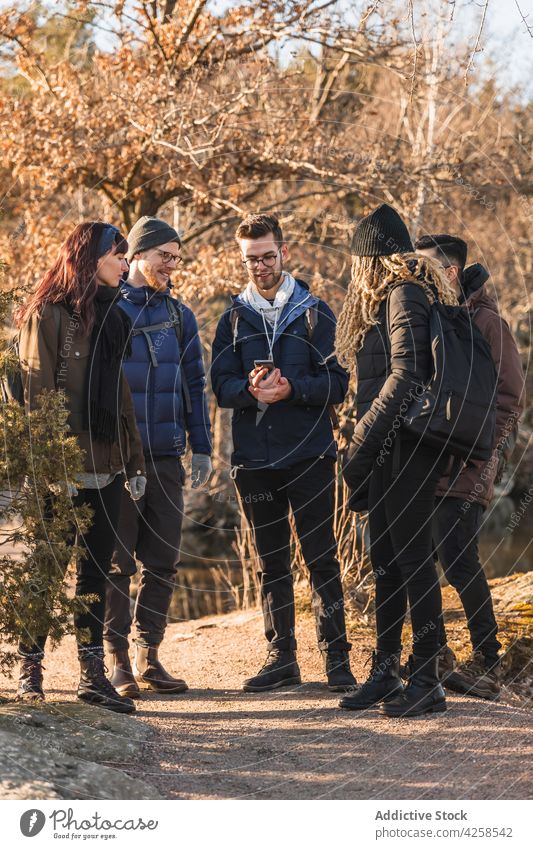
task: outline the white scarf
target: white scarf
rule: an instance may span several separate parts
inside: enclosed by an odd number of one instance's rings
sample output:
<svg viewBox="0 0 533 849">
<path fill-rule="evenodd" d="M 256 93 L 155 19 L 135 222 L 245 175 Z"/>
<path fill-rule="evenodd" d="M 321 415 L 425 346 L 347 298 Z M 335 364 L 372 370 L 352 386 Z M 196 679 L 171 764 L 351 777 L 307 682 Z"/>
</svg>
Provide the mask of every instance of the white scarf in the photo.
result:
<svg viewBox="0 0 533 849">
<path fill-rule="evenodd" d="M 255 284 L 251 280 L 241 295 L 241 299 L 256 312 L 260 313 L 269 324 L 274 328 L 277 324 L 282 310 L 292 295 L 295 287 L 295 280 L 290 273 L 285 271 L 283 274 L 283 281 L 276 294 L 273 302 L 269 301 L 260 294 Z"/>
</svg>

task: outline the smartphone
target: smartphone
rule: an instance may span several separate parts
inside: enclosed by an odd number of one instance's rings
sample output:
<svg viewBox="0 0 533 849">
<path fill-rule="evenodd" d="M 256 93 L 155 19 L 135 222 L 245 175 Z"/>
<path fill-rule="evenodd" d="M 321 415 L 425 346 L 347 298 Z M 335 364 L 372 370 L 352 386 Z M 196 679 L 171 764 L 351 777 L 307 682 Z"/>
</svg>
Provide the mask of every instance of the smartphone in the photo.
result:
<svg viewBox="0 0 533 849">
<path fill-rule="evenodd" d="M 254 368 L 264 368 L 268 371 L 273 371 L 274 367 L 274 361 L 265 359 L 266 360 L 254 360 Z"/>
</svg>

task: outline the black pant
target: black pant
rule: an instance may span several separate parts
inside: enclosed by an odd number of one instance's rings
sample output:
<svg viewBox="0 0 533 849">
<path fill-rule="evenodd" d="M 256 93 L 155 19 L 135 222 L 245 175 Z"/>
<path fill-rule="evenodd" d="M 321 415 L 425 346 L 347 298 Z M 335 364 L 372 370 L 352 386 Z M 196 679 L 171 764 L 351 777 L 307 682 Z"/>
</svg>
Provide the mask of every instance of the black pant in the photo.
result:
<svg viewBox="0 0 533 849">
<path fill-rule="evenodd" d="M 136 629 L 136 643 L 145 646 L 158 646 L 163 638 L 178 565 L 183 515 L 183 494 L 184 470 L 179 457 L 160 457 L 147 462 L 147 485 L 144 497 L 135 503 L 128 497 L 123 498 L 118 534 L 108 583 L 104 638 L 113 650 L 124 650 L 128 648 L 129 636 L 133 623 Z M 141 563 L 141 572 L 133 617 L 130 605 L 130 579 L 137 572 L 137 558 Z"/>
<path fill-rule="evenodd" d="M 479 559 L 478 538 L 483 511 L 482 504 L 466 502 L 461 498 L 444 497 L 437 500 L 433 526 L 434 541 L 438 556 L 448 582 L 457 590 L 464 608 L 474 651 L 481 651 L 489 662 L 495 662 L 501 645 L 496 637 L 498 629 L 494 613 L 489 586 Z M 440 631 L 440 645 L 446 645 L 446 636 L 443 621 L 441 616 Z"/>
<path fill-rule="evenodd" d="M 73 500 L 74 506 L 89 505 L 94 512 L 93 520 L 85 536 L 73 533 L 72 540 L 85 549 L 85 554 L 77 560 L 76 596 L 95 594 L 96 600 L 86 604 L 86 611 L 75 613 L 74 622 L 77 633 L 83 629 L 85 635 L 78 635 L 78 645 L 83 646 L 99 647 L 103 645 L 103 627 L 105 606 L 106 580 L 109 573 L 118 524 L 123 486 L 123 477 L 119 474 L 112 482 L 102 489 L 81 489 Z M 47 635 L 40 635 L 32 644 L 20 643 L 19 648 L 20 653 L 43 653 Z"/>
<path fill-rule="evenodd" d="M 433 556 L 432 535 L 432 518 L 437 485 L 447 461 L 447 457 L 439 458 L 439 452 L 416 441 L 407 435 L 401 434 L 399 448 L 395 442 L 392 451 L 380 455 L 374 464 L 369 486 L 369 521 L 371 562 L 376 584 L 376 613 L 377 649 L 393 652 L 400 650 L 402 629 L 409 600 L 414 649 L 417 655 L 428 658 L 434 656 L 439 650 L 438 630 L 442 607 L 441 592 Z M 400 450 L 398 475 L 394 474 L 394 453 Z"/>
<path fill-rule="evenodd" d="M 286 469 L 237 469 L 236 483 L 246 515 L 253 529 L 262 569 L 259 573 L 265 633 L 270 649 L 291 650 L 296 649 L 293 580 L 291 572 L 289 506 L 293 510 L 296 527 L 306 565 L 309 570 L 319 649 L 347 650 L 351 648 L 346 637 L 343 594 L 333 528 L 334 510 L 335 458 L 318 458 L 300 462 Z"/>
</svg>

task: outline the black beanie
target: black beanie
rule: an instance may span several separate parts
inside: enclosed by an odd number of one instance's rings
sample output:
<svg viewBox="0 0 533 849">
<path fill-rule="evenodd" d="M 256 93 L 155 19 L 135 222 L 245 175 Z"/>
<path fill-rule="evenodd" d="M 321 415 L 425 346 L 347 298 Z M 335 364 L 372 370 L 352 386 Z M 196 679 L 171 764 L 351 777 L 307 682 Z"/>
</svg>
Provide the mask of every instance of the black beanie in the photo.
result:
<svg viewBox="0 0 533 849">
<path fill-rule="evenodd" d="M 396 210 L 387 204 L 382 204 L 358 223 L 352 240 L 351 255 L 375 257 L 408 252 L 413 252 L 413 245 L 406 226 L 402 219 Z"/>
<path fill-rule="evenodd" d="M 170 242 L 176 242 L 181 245 L 181 241 L 178 232 L 172 227 L 162 220 L 155 217 L 142 216 L 134 225 L 128 235 L 128 248 L 127 259 L 130 263 L 135 254 L 151 249 Z"/>
</svg>

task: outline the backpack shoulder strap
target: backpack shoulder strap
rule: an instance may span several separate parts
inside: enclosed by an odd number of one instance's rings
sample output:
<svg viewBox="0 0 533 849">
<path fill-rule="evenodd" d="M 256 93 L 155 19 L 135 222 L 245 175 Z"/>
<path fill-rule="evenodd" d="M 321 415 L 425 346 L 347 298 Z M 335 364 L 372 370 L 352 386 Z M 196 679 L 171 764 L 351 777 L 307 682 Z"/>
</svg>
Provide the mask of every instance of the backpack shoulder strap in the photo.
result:
<svg viewBox="0 0 533 849">
<path fill-rule="evenodd" d="M 318 305 L 314 305 L 306 309 L 304 316 L 304 319 L 309 342 L 312 342 L 313 336 L 318 322 L 319 316 Z M 340 422 L 334 405 L 330 404 L 327 408 L 333 430 L 340 430 Z"/>
<path fill-rule="evenodd" d="M 168 313 L 174 327 L 178 341 L 180 344 L 180 352 L 181 350 L 181 343 L 183 339 L 183 315 L 181 307 L 181 302 L 177 307 L 175 300 L 170 296 L 166 294 L 165 299 Z"/>
<path fill-rule="evenodd" d="M 191 398 L 185 371 L 182 366 L 183 352 L 183 313 L 181 303 L 177 304 L 171 296 L 167 295 L 165 297 L 168 314 L 175 331 L 179 349 L 180 370 L 182 391 L 187 414 L 192 414 L 192 405 Z"/>
<path fill-rule="evenodd" d="M 318 307 L 316 305 L 307 308 L 305 312 L 305 323 L 309 341 L 311 341 L 313 337 L 318 321 Z"/>
<path fill-rule="evenodd" d="M 230 324 L 231 328 L 232 338 L 233 351 L 235 352 L 236 348 L 236 344 L 238 332 L 239 312 L 238 308 L 233 302 L 230 308 Z"/>
</svg>

